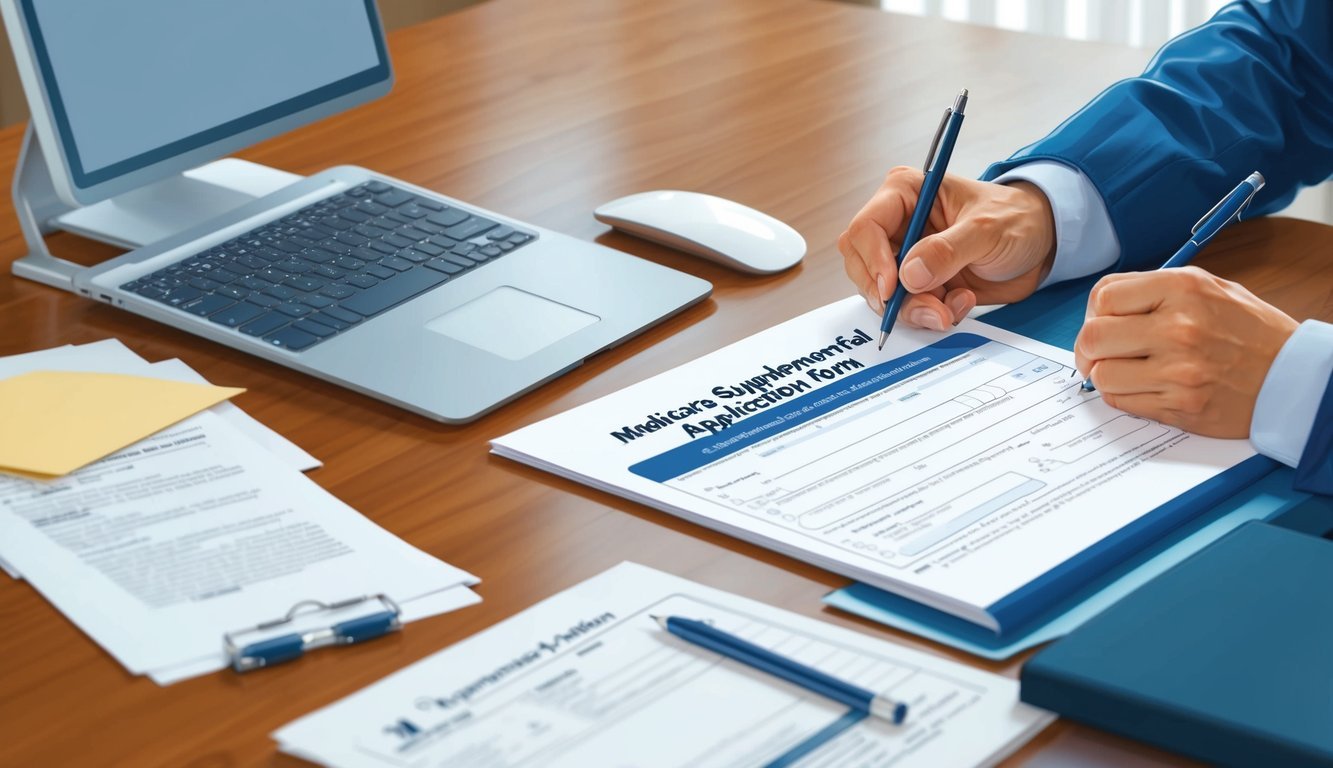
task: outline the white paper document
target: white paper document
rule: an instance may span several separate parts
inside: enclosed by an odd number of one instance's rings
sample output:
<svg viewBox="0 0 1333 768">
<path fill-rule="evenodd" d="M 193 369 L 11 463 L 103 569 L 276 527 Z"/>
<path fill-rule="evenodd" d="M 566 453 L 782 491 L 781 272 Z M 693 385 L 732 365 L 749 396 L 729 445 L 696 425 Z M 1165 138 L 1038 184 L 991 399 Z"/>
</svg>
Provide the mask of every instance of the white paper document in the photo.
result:
<svg viewBox="0 0 1333 768">
<path fill-rule="evenodd" d="M 0 379 L 40 370 L 81 371 L 147 376 L 197 383 L 208 383 L 203 377 L 181 361 L 174 359 L 150 364 L 115 338 L 82 345 L 70 345 L 0 358 Z M 320 461 L 281 435 L 256 420 L 230 401 L 223 401 L 208 410 L 222 417 L 281 462 L 300 471 L 307 471 L 323 466 Z M 4 558 L 4 542 L 0 539 L 0 569 L 13 578 L 23 578 L 18 570 Z"/>
<path fill-rule="evenodd" d="M 286 438 L 263 424 L 228 400 L 215 405 L 209 410 L 222 418 L 285 465 L 300 471 L 308 471 L 321 467 L 322 462 Z M 181 360 L 173 359 L 150 364 L 148 368 L 139 375 L 152 376 L 184 382 L 210 383 Z"/>
<path fill-rule="evenodd" d="M 222 634 L 279 617 L 301 600 L 333 601 L 381 592 L 401 601 L 477 582 L 473 576 L 416 549 L 382 529 L 296 471 L 278 463 L 217 414 L 206 411 L 60 479 L 47 482 L 0 476 L 0 537 L 5 558 L 65 614 L 133 673 L 152 673 L 161 680 L 179 679 L 174 669 L 188 668 L 194 674 L 223 667 Z M 469 592 L 454 593 L 446 603 L 456 607 L 476 600 Z"/>
<path fill-rule="evenodd" d="M 1148 514 L 1256 454 L 1246 441 L 1208 439 L 1110 408 L 1096 392 L 1083 393 L 1071 353 L 970 320 L 948 335 L 897 327 L 883 351 L 877 351 L 878 318 L 854 297 L 809 313 L 661 375 L 492 441 L 494 452 L 598 487 L 780 551 L 998 631 L 1060 599 L 1060 576 L 1070 581 L 1109 565 L 1114 537 L 1124 546 L 1167 523 Z"/>
<path fill-rule="evenodd" d="M 147 376 L 196 383 L 210 383 L 181 360 L 175 359 L 149 363 L 115 338 L 83 345 L 71 345 L 0 358 L 0 379 L 40 370 L 81 371 Z M 230 401 L 224 401 L 208 409 L 223 417 L 286 464 L 302 471 L 308 471 L 322 466 L 320 461 L 284 437 L 259 422 Z"/>
<path fill-rule="evenodd" d="M 1054 718 L 1018 702 L 1016 682 L 761 604 L 635 564 L 624 563 L 274 733 L 283 752 L 337 767 L 484 768 L 621 766 L 715 768 L 785 764 L 798 750 L 807 751 L 800 766 L 960 767 L 993 764 L 1017 748 Z M 910 705 L 904 725 L 848 717 L 847 707 L 673 637 L 658 626 L 652 615 L 674 615 L 710 621 L 723 630 Z"/>
</svg>

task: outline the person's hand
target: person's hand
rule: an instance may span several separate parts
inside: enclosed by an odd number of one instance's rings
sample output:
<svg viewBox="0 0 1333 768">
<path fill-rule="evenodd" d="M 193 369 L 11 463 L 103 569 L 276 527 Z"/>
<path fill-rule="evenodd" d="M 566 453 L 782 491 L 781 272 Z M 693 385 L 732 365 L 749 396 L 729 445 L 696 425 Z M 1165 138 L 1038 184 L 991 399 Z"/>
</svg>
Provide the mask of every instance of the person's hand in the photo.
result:
<svg viewBox="0 0 1333 768">
<path fill-rule="evenodd" d="M 1195 267 L 1150 272 L 1113 274 L 1101 279 L 1090 294 L 1087 317 L 1075 344 L 1076 365 L 1084 375 L 1090 375 L 1104 401 L 1117 408 L 1210 437 L 1247 438 L 1258 394 L 1275 357 L 1299 324 L 1280 310 L 1260 300 L 1241 285 L 1217 277 Z"/>
<path fill-rule="evenodd" d="M 1002 185 L 945 174 L 923 236 L 910 251 L 902 267 L 902 281 L 911 295 L 904 303 L 898 320 L 913 326 L 942 330 L 962 320 L 978 303 L 1010 303 L 1030 296 L 1050 269 L 1055 253 L 1055 226 L 1049 202 L 1039 188 L 1025 182 Z M 896 258 L 924 178 L 921 170 L 899 166 L 890 171 L 882 186 L 851 222 L 838 241 L 847 274 L 873 311 L 881 314 L 898 281 Z"/>
</svg>

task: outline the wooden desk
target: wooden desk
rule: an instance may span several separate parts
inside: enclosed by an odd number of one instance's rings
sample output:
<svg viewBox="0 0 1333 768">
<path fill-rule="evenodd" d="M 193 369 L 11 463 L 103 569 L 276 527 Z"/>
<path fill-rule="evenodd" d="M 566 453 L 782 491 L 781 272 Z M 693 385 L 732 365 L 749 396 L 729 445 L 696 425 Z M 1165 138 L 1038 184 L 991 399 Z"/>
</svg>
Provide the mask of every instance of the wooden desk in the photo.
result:
<svg viewBox="0 0 1333 768">
<path fill-rule="evenodd" d="M 217 383 L 247 387 L 237 404 L 325 461 L 314 480 L 411 544 L 482 576 L 483 605 L 413 624 L 398 636 L 243 677 L 223 672 L 165 688 L 129 675 L 26 584 L 0 580 L 0 764 L 17 766 L 105 764 L 223 766 L 297 763 L 276 754 L 268 732 L 627 558 L 776 605 L 1012 675 L 1018 663 L 990 664 L 820 608 L 819 597 L 847 580 L 662 514 L 488 455 L 487 439 L 628 385 L 850 292 L 834 239 L 892 164 L 920 162 L 942 108 L 964 84 L 974 93 L 954 170 L 971 174 L 1041 134 L 1113 78 L 1138 71 L 1148 53 L 892 15 L 816 0 L 672 0 L 668 2 L 496 0 L 390 37 L 398 81 L 391 97 L 252 149 L 244 157 L 304 174 L 338 163 L 357 163 L 572 235 L 589 238 L 701 276 L 717 285 L 713 298 L 472 425 L 454 429 L 117 310 L 5 275 L 0 280 L 0 355 L 117 336 L 150 360 L 179 357 Z M 806 236 L 812 251 L 803 266 L 773 278 L 746 277 L 604 229 L 590 215 L 597 203 L 654 187 L 693 189 L 737 199 L 787 220 Z M 1245 282 L 1295 315 L 1333 317 L 1328 277 L 1316 280 L 1331 230 L 1302 221 L 1272 220 L 1244 224 L 1221 237 L 1202 264 Z M 1101 764 L 1158 763 L 1168 756 L 1059 722 L 1011 761 L 1047 764 L 1090 758 Z M 7 263 L 25 250 L 7 199 L 0 206 L 0 259 Z M 0 132 L 0 178 L 9 179 L 21 136 L 18 128 Z M 57 236 L 52 247 L 94 259 L 111 251 Z"/>
</svg>

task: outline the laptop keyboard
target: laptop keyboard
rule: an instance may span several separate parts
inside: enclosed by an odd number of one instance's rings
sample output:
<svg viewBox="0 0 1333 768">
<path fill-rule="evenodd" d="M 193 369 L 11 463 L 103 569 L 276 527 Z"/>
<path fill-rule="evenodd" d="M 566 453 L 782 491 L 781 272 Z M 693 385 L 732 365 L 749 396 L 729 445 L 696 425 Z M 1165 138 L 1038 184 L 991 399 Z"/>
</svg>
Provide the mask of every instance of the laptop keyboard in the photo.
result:
<svg viewBox="0 0 1333 768">
<path fill-rule="evenodd" d="M 121 288 L 292 351 L 305 350 L 428 290 L 464 274 L 536 239 L 535 235 L 378 181 L 371 181 L 331 197 L 127 284 Z"/>
</svg>

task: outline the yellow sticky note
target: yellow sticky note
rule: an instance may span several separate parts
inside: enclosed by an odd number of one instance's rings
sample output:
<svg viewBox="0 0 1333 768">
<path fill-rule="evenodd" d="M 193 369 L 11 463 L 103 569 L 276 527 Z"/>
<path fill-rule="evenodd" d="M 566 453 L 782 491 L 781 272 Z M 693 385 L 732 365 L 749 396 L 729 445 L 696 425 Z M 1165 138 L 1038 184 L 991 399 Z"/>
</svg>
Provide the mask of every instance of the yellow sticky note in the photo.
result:
<svg viewBox="0 0 1333 768">
<path fill-rule="evenodd" d="M 0 380 L 0 470 L 29 475 L 62 476 L 153 434 L 173 424 L 244 391 L 239 389 L 119 374 L 80 372 L 38 371 Z"/>
</svg>

